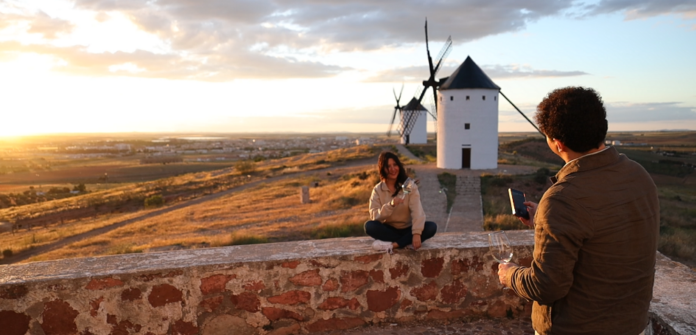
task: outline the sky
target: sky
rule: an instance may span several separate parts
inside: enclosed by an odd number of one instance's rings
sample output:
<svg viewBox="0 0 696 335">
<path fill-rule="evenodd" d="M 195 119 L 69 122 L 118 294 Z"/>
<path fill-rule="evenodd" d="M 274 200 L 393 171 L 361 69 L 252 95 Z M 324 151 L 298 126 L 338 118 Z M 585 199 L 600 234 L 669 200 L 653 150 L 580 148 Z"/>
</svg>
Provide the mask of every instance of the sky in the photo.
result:
<svg viewBox="0 0 696 335">
<path fill-rule="evenodd" d="M 170 132 L 193 133 L 255 132 L 386 132 L 394 110 L 395 98 L 403 85 L 402 105 L 415 95 L 428 75 L 424 25 L 427 17 L 430 53 L 435 57 L 449 35 L 454 43 L 437 77 L 448 77 L 469 55 L 527 116 L 533 117 L 538 103 L 553 89 L 566 86 L 590 86 L 601 94 L 607 110 L 610 131 L 696 129 L 696 0 L 610 0 L 586 1 L 528 0 L 483 1 L 479 0 L 423 1 L 410 0 L 354 1 L 324 0 L 0 0 L 0 137 L 52 133 Z M 504 100 L 500 99 L 499 131 L 534 131 L 533 127 Z M 429 118 L 429 131 L 435 131 L 435 120 Z"/>
</svg>

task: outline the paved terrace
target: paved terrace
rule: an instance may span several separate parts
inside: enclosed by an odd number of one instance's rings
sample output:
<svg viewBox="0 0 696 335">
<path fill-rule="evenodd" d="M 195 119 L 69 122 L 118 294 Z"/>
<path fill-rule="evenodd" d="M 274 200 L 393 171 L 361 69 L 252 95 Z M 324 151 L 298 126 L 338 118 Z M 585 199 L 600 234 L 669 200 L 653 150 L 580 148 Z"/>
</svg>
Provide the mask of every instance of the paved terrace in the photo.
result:
<svg viewBox="0 0 696 335">
<path fill-rule="evenodd" d="M 420 251 L 400 250 L 391 255 L 370 250 L 371 239 L 365 237 L 277 243 L 144 254 L 131 254 L 0 266 L 0 328 L 3 334 L 227 334 L 299 334 L 303 333 L 334 334 L 530 334 L 529 319 L 530 303 L 499 287 L 495 272 L 496 264 L 488 253 L 486 233 L 442 233 L 425 243 Z M 693 314 L 693 299 L 696 295 L 696 274 L 686 267 L 659 254 L 654 298 L 650 311 L 659 334 L 696 334 L 696 318 Z M 530 263 L 533 238 L 532 231 L 509 232 L 517 262 Z"/>
</svg>

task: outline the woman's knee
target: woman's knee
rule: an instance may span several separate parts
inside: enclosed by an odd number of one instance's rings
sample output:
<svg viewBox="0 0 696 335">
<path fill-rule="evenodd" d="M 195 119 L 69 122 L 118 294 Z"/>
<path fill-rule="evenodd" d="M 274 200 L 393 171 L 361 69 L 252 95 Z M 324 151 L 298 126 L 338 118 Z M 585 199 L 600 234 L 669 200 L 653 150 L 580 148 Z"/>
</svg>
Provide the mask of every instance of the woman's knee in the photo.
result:
<svg viewBox="0 0 696 335">
<path fill-rule="evenodd" d="M 371 235 L 373 234 L 370 234 L 380 227 L 377 225 L 381 225 L 381 223 L 377 221 L 373 221 L 371 220 L 364 223 L 364 230 L 367 235 Z"/>
<path fill-rule="evenodd" d="M 424 227 L 422 235 L 424 238 L 429 238 L 434 236 L 437 230 L 437 224 L 435 223 L 430 221 L 426 221 L 424 225 Z"/>
</svg>

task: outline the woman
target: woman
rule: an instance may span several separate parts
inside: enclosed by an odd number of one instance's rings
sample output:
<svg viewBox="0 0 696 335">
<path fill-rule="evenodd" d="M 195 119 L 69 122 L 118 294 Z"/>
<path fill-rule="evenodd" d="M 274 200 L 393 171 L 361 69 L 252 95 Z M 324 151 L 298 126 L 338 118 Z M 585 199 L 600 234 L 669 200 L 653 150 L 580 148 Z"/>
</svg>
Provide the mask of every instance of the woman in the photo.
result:
<svg viewBox="0 0 696 335">
<path fill-rule="evenodd" d="M 421 247 L 421 243 L 435 235 L 437 228 L 435 222 L 425 221 L 425 216 L 420 199 L 420 194 L 416 185 L 409 180 L 413 185 L 410 193 L 403 195 L 402 186 L 408 179 L 404 168 L 397 155 L 391 152 L 382 152 L 379 157 L 378 164 L 378 169 L 381 181 L 373 188 L 369 206 L 370 220 L 365 223 L 365 233 L 377 240 L 373 244 L 373 249 L 391 252 L 394 248 L 412 247 L 415 251 Z"/>
</svg>

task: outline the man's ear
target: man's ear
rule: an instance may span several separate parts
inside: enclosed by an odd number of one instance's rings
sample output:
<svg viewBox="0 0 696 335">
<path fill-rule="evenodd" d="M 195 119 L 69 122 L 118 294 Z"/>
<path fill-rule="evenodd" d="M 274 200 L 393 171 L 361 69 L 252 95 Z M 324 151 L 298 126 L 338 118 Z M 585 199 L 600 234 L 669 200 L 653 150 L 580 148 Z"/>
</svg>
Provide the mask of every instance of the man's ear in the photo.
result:
<svg viewBox="0 0 696 335">
<path fill-rule="evenodd" d="M 553 140 L 555 145 L 556 145 L 558 152 L 568 152 L 568 150 L 566 146 L 560 140 L 554 139 Z"/>
</svg>

